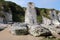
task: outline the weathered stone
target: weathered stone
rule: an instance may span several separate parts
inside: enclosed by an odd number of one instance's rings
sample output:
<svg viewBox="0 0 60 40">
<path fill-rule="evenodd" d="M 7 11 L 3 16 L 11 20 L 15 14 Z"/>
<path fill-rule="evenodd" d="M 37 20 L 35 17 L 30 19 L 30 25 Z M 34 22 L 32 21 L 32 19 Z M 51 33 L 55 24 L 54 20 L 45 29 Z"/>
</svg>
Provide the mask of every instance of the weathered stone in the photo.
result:
<svg viewBox="0 0 60 40">
<path fill-rule="evenodd" d="M 7 24 L 8 22 L 12 22 L 12 14 L 11 10 L 8 10 L 8 12 L 2 11 L 0 11 L 0 13 L 3 13 L 1 14 L 5 16 L 1 17 L 0 18 L 0 23 L 3 22 L 1 23 Z"/>
<path fill-rule="evenodd" d="M 58 20 L 60 23 L 60 11 L 57 15 Z"/>
<path fill-rule="evenodd" d="M 58 26 L 60 24 L 58 20 L 59 19 L 59 15 L 57 15 L 55 10 L 51 10 L 50 12 L 51 24 Z"/>
<path fill-rule="evenodd" d="M 46 25 L 47 25 L 51 24 L 51 20 L 43 16 L 42 15 L 43 22 L 42 23 Z"/>
<path fill-rule="evenodd" d="M 57 15 L 55 10 L 52 10 L 48 13 L 50 13 L 50 17 L 52 20 L 57 19 Z"/>
<path fill-rule="evenodd" d="M 3 23 L 3 19 L 4 18 L 0 17 L 0 23 Z"/>
<path fill-rule="evenodd" d="M 7 27 L 9 25 L 7 24 L 1 24 L 0 22 L 0 29 L 3 29 Z"/>
<path fill-rule="evenodd" d="M 58 20 L 54 19 L 55 20 L 51 20 L 53 25 L 58 26 L 60 25 L 58 24 L 60 24 Z"/>
<path fill-rule="evenodd" d="M 47 29 L 39 25 L 31 25 L 30 30 L 29 28 L 29 33 L 34 36 L 40 36 L 42 34 L 43 36 L 44 33 L 49 33 L 51 32 Z M 29 26 L 30 26 L 30 25 L 29 24 Z M 46 35 L 47 34 L 45 34 L 45 35 Z"/>
<path fill-rule="evenodd" d="M 41 26 L 47 29 L 49 29 L 49 30 L 54 37 L 60 38 L 59 31 L 60 33 L 59 29 L 60 31 L 60 29 L 55 28 L 58 26 L 54 25 L 47 25 L 41 24 Z"/>
<path fill-rule="evenodd" d="M 29 2 L 28 5 L 25 15 L 25 23 L 30 24 L 37 24 L 37 16 L 34 4 L 35 3 Z"/>
<path fill-rule="evenodd" d="M 22 23 L 16 23 L 12 24 L 11 30 L 10 28 L 12 34 L 17 34 L 18 35 L 23 34 L 27 34 L 28 32 L 26 24 Z"/>
</svg>

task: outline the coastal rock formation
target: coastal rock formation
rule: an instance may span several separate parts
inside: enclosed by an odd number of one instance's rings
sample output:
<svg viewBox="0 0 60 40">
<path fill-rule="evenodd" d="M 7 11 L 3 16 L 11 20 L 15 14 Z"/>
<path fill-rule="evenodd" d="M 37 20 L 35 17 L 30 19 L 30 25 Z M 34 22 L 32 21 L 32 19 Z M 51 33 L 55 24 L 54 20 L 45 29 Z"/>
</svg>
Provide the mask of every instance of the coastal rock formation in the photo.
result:
<svg viewBox="0 0 60 40">
<path fill-rule="evenodd" d="M 41 26 L 47 29 L 51 32 L 52 36 L 57 37 L 55 38 L 60 38 L 60 33 L 59 35 L 60 31 L 58 30 L 60 30 L 59 26 L 53 25 L 47 25 L 41 24 Z"/>
<path fill-rule="evenodd" d="M 10 25 L 6 24 L 0 23 L 0 31 L 1 31 L 8 27 Z"/>
<path fill-rule="evenodd" d="M 12 13 L 9 9 L 9 12 L 5 12 L 5 16 L 7 23 L 11 22 L 11 24 L 13 20 L 12 19 Z"/>
<path fill-rule="evenodd" d="M 51 20 L 43 16 L 42 17 L 43 21 L 41 22 L 46 25 L 47 25 L 51 24 Z"/>
<path fill-rule="evenodd" d="M 52 20 L 57 19 L 57 15 L 55 10 L 50 10 L 50 12 L 49 10 L 50 16 Z"/>
<path fill-rule="evenodd" d="M 9 8 L 8 12 L 4 11 L 4 6 L 2 6 L 2 11 L 1 9 L 0 14 L 2 14 L 0 18 L 1 21 L 0 20 L 0 24 L 2 21 L 2 23 L 7 24 L 8 24 L 8 23 L 13 21 L 12 18 L 12 13 L 10 9 Z"/>
<path fill-rule="evenodd" d="M 58 18 L 57 16 L 59 23 L 60 21 L 60 12 L 57 14 Z"/>
<path fill-rule="evenodd" d="M 28 25 L 32 27 L 29 29 L 29 33 L 34 36 L 46 35 L 46 36 L 50 34 L 50 31 L 49 30 L 45 28 L 40 25 Z M 47 33 L 49 34 L 46 34 Z"/>
<path fill-rule="evenodd" d="M 12 24 L 12 27 L 10 27 L 10 31 L 11 33 L 16 35 L 17 33 L 17 35 L 22 34 L 23 34 L 23 35 L 28 33 L 27 27 L 26 24 L 22 23 L 16 23 Z"/>
<path fill-rule="evenodd" d="M 35 3 L 29 2 L 28 5 L 25 15 L 25 23 L 27 24 L 31 24 L 29 25 L 33 24 L 37 24 L 37 16 L 34 4 Z"/>
<path fill-rule="evenodd" d="M 15 22 L 13 24 L 11 24 L 11 27 L 9 29 L 12 34 L 17 34 L 18 36 L 19 34 L 27 34 L 29 32 L 31 35 L 33 35 L 33 36 L 39 36 L 43 34 L 47 36 L 47 34 L 51 33 L 51 34 L 56 37 L 56 36 L 59 36 L 60 32 L 59 30 L 60 30 L 60 22 L 59 21 L 60 21 L 60 13 L 56 14 L 56 11 L 55 10 L 51 10 L 49 11 L 50 14 L 49 15 L 50 16 L 50 19 L 49 19 L 46 17 L 46 14 L 45 17 L 43 15 L 41 15 L 43 20 L 42 22 L 42 24 L 38 25 L 38 23 L 37 23 L 37 14 L 36 14 L 36 9 L 35 9 L 34 3 L 30 2 L 28 3 L 28 6 L 25 13 L 25 22 L 24 23 L 17 22 L 17 23 Z M 0 23 L 5 23 L 5 24 L 0 24 L 1 25 L 0 27 L 2 28 L 5 28 L 6 27 L 6 23 L 12 22 L 12 14 L 11 11 L 9 10 L 9 12 L 1 11 L 2 14 L 4 14 L 4 17 L 0 17 L 0 20 L 1 20 Z M 19 12 L 16 12 L 16 13 L 19 13 L 20 14 Z M 21 19 L 22 19 L 22 16 L 21 16 Z M 15 11 L 14 12 L 15 13 Z M 44 14 L 45 14 L 45 13 Z M 16 15 L 16 14 L 15 14 Z M 20 17 L 20 16 L 19 16 Z M 40 17 L 40 16 L 39 17 Z M 15 18 L 14 18 L 15 19 Z M 17 18 L 18 19 L 18 18 Z M 46 34 L 45 34 L 46 33 Z"/>
<path fill-rule="evenodd" d="M 59 26 L 58 25 L 60 24 L 58 18 L 59 18 L 58 15 L 57 15 L 55 10 L 51 10 L 50 12 L 51 24 Z"/>
<path fill-rule="evenodd" d="M 29 2 L 28 5 L 25 16 L 25 23 L 27 24 L 29 31 L 30 34 L 34 36 L 40 36 L 40 35 L 45 33 L 49 33 L 50 31 L 41 26 L 37 24 L 37 19 L 36 10 L 33 3 L 31 2 Z M 43 17 L 43 24 L 47 25 L 51 24 L 51 20 L 50 20 L 47 18 Z"/>
<path fill-rule="evenodd" d="M 0 23 L 3 23 L 3 19 L 4 18 L 0 17 Z"/>
</svg>

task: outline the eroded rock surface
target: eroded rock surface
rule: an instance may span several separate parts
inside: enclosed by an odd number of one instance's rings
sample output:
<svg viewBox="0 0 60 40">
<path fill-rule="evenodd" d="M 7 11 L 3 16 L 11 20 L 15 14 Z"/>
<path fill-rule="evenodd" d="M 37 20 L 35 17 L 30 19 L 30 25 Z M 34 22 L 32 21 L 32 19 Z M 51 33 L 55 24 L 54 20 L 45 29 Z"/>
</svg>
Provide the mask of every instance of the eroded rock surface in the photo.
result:
<svg viewBox="0 0 60 40">
<path fill-rule="evenodd" d="M 29 33 L 34 36 L 39 36 L 45 34 L 46 36 L 48 35 L 44 33 L 50 33 L 50 31 L 49 30 L 45 28 L 40 25 L 31 25 L 31 28 L 29 29 Z M 29 24 L 29 26 L 30 26 L 30 25 Z"/>
<path fill-rule="evenodd" d="M 19 34 L 17 35 L 22 34 L 27 34 L 28 32 L 26 24 L 22 23 L 16 23 L 12 24 L 12 27 L 10 29 L 12 34 Z"/>
</svg>

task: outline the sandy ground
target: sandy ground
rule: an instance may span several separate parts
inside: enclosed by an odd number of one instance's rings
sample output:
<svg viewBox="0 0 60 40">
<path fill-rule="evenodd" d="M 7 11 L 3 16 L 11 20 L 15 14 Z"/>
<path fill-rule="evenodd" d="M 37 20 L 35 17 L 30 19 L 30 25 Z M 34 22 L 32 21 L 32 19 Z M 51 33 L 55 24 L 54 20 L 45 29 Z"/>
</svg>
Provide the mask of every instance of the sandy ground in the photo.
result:
<svg viewBox="0 0 60 40">
<path fill-rule="evenodd" d="M 8 28 L 4 29 L 4 30 L 0 32 L 0 40 L 42 40 L 42 38 L 40 37 L 36 37 L 29 35 L 22 35 L 16 36 L 18 35 L 12 35 L 9 31 L 8 29 L 10 28 Z"/>
</svg>

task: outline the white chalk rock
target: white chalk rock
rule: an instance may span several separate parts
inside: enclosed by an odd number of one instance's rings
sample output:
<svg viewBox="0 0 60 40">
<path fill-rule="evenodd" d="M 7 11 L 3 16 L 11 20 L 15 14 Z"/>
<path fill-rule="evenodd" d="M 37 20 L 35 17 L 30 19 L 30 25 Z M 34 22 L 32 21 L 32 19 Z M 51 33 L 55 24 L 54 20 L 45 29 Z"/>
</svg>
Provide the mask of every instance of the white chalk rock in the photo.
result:
<svg viewBox="0 0 60 40">
<path fill-rule="evenodd" d="M 57 15 L 55 10 L 53 10 L 49 12 L 50 14 L 50 16 L 52 20 L 57 19 Z"/>
<path fill-rule="evenodd" d="M 58 20 L 60 23 L 60 11 L 57 15 L 58 16 Z"/>
<path fill-rule="evenodd" d="M 51 20 L 43 16 L 42 15 L 43 20 L 43 24 L 47 25 L 51 24 Z"/>
<path fill-rule="evenodd" d="M 35 8 L 34 3 L 30 2 L 29 1 L 27 9 L 25 13 L 25 23 L 30 24 L 37 24 L 37 16 Z"/>
<path fill-rule="evenodd" d="M 0 29 L 3 29 L 7 27 L 8 25 L 9 24 L 4 24 L 0 23 Z"/>
<path fill-rule="evenodd" d="M 57 26 L 59 26 L 59 24 L 60 24 L 58 20 L 54 19 L 56 20 L 52 20 L 52 23 Z"/>
<path fill-rule="evenodd" d="M 11 28 L 12 29 L 10 29 L 12 34 L 18 34 L 16 35 L 23 34 L 27 34 L 27 29 L 26 24 L 22 23 L 14 23 Z"/>
<path fill-rule="evenodd" d="M 34 36 L 40 36 L 40 35 L 45 33 L 50 31 L 48 30 L 43 27 L 39 25 L 31 25 L 31 27 L 29 29 L 29 33 Z"/>
</svg>

